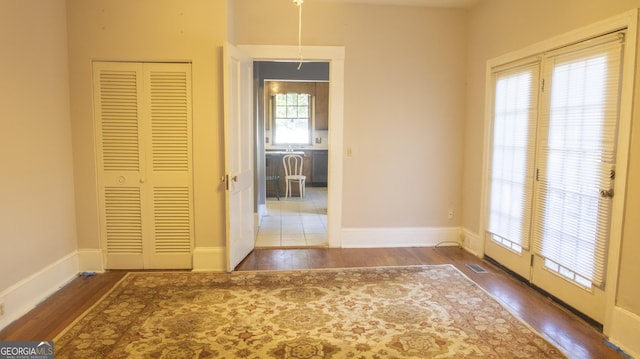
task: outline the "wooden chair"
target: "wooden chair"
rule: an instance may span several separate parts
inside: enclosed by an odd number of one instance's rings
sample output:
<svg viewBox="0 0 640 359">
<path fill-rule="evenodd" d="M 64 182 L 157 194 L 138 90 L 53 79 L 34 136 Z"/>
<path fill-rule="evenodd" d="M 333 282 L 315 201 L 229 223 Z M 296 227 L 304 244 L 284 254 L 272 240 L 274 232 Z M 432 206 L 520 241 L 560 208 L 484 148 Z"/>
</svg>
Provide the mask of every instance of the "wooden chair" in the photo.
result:
<svg viewBox="0 0 640 359">
<path fill-rule="evenodd" d="M 274 183 L 277 200 L 281 199 L 280 198 L 280 181 L 279 166 L 280 166 L 279 162 L 280 156 L 272 155 L 266 155 L 265 161 L 266 179 L 267 183 L 270 182 Z"/>
</svg>

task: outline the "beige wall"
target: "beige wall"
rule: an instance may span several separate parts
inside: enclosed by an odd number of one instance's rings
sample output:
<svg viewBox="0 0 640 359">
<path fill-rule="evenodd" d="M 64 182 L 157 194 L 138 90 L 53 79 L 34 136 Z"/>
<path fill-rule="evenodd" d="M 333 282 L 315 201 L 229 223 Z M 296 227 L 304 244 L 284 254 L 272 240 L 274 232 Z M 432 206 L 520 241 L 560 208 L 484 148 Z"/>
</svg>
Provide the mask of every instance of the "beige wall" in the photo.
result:
<svg viewBox="0 0 640 359">
<path fill-rule="evenodd" d="M 76 248 L 76 237 L 69 101 L 65 4 L 63 0 L 40 1 L 36 0 L 11 1 L 0 0 L 0 67 L 3 71 L 0 87 L 0 162 L 2 166 L 0 179 L 0 293 L 21 280 L 33 275 L 45 267 L 74 252 Z"/>
<path fill-rule="evenodd" d="M 463 226 L 473 232 L 477 232 L 479 227 L 483 142 L 484 101 L 485 97 L 485 66 L 487 60 L 586 25 L 611 17 L 640 6 L 640 1 L 634 0 L 566 0 L 560 1 L 552 0 L 519 1 L 507 0 L 484 0 L 470 12 L 467 66 L 468 78 L 464 149 L 464 181 L 463 185 L 464 211 Z M 634 124 L 633 129 L 628 184 L 628 190 L 623 237 L 623 251 L 620 274 L 618 304 L 636 314 L 640 314 L 640 281 L 636 278 L 640 270 L 640 262 L 636 258 L 640 250 L 640 224 L 637 220 L 640 216 L 640 126 Z M 634 114 L 634 122 L 637 122 L 637 114 Z"/>
<path fill-rule="evenodd" d="M 345 46 L 344 117 L 344 145 L 353 147 L 353 157 L 343 159 L 343 228 L 399 227 L 451 227 L 460 225 L 459 215 L 452 220 L 447 219 L 449 207 L 459 213 L 461 206 L 462 149 L 465 82 L 466 14 L 465 10 L 417 8 L 396 6 L 344 5 L 328 2 L 308 2 L 303 5 L 303 45 Z M 239 0 L 235 2 L 234 28 L 236 43 L 244 44 L 297 45 L 297 9 L 290 1 L 270 0 Z"/>
<path fill-rule="evenodd" d="M 194 157 L 195 239 L 197 247 L 219 247 L 225 244 L 225 220 L 224 191 L 220 182 L 224 169 L 222 111 L 222 46 L 226 39 L 226 1 L 194 0 L 175 1 L 171 0 L 68 0 L 69 60 L 70 71 L 71 107 L 75 172 L 75 182 L 78 230 L 78 245 L 80 249 L 100 249 L 96 190 L 91 65 L 93 60 L 136 61 L 185 61 L 192 62 Z"/>
</svg>

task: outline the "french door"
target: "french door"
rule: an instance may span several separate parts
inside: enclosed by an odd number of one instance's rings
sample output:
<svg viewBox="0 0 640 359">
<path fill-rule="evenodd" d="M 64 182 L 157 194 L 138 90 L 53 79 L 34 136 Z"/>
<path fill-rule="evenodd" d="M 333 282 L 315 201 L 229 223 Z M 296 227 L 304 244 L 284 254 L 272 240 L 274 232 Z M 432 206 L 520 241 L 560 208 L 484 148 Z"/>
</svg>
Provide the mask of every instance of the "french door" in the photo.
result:
<svg viewBox="0 0 640 359">
<path fill-rule="evenodd" d="M 604 293 L 612 203 L 616 161 L 616 146 L 624 34 L 620 31 L 493 69 L 492 138 L 489 174 L 488 220 L 485 241 L 485 253 L 531 282 L 599 322 L 604 322 L 605 297 Z"/>
</svg>

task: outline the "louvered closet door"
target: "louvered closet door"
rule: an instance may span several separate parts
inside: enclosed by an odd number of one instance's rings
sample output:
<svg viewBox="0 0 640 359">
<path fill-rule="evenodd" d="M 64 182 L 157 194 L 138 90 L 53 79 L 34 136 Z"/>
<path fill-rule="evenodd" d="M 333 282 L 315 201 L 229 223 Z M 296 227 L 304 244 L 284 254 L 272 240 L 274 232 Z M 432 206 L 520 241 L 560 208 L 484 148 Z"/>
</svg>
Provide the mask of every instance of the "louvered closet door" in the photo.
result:
<svg viewBox="0 0 640 359">
<path fill-rule="evenodd" d="M 106 267 L 112 269 L 137 268 L 192 268 L 191 255 L 193 232 L 192 210 L 191 125 L 190 64 L 103 63 L 94 63 L 95 122 L 101 233 L 101 239 L 106 255 Z"/>
<path fill-rule="evenodd" d="M 191 100 L 190 91 L 191 87 L 190 64 L 144 64 L 144 83 L 149 121 L 145 121 L 144 134 L 146 146 L 146 163 L 149 199 L 145 203 L 153 214 L 149 230 L 153 237 L 146 252 L 148 268 L 192 268 L 191 253 L 193 233 L 192 215 L 191 124 Z"/>
</svg>

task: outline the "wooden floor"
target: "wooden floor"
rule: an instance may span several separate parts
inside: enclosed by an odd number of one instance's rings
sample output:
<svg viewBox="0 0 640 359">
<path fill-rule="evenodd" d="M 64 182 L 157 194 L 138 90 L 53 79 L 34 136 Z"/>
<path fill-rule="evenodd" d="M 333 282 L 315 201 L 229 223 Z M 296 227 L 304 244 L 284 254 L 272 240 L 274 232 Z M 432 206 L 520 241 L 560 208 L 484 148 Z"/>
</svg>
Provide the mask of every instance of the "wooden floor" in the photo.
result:
<svg viewBox="0 0 640 359">
<path fill-rule="evenodd" d="M 604 336 L 593 326 L 493 265 L 455 247 L 438 248 L 334 249 L 317 248 L 313 249 L 257 249 L 238 266 L 237 270 L 280 270 L 349 267 L 392 266 L 451 263 L 482 287 L 512 312 L 573 358 L 626 358 L 606 344 Z M 51 340 L 62 330 L 109 291 L 126 273 L 125 271 L 110 271 L 93 277 L 79 277 L 46 300 L 36 308 L 0 332 L 0 341 L 10 341 L 25 340 L 30 341 Z M 466 266 L 474 263 L 482 266 L 489 273 L 477 274 Z"/>
</svg>

